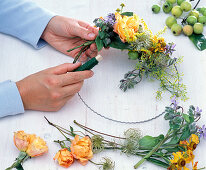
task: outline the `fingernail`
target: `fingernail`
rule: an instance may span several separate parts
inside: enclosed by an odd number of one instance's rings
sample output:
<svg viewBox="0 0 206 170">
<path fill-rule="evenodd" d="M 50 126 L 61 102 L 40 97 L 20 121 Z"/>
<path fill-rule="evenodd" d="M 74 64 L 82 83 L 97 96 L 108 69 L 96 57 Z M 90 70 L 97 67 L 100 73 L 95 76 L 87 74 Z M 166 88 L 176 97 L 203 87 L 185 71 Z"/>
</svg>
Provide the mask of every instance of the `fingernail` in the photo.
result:
<svg viewBox="0 0 206 170">
<path fill-rule="evenodd" d="M 91 38 L 95 37 L 95 34 L 94 33 L 90 33 L 87 35 Z"/>
<path fill-rule="evenodd" d="M 91 74 L 91 78 L 94 74 L 94 73 L 92 70 L 90 74 Z"/>
</svg>

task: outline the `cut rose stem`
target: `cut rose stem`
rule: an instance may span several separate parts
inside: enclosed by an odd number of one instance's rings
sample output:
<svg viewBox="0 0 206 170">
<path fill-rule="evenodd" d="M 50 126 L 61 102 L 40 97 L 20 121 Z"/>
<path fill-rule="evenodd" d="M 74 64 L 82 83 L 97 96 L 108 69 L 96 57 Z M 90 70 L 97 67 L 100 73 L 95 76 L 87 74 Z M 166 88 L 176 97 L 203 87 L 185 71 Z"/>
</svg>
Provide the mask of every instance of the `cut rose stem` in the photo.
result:
<svg viewBox="0 0 206 170">
<path fill-rule="evenodd" d="M 104 133 L 94 130 L 85 126 L 80 124 L 81 123 L 76 122 L 76 120 L 74 120 L 74 123 L 79 126 L 85 128 L 83 129 L 87 129 L 94 132 L 107 136 L 120 139 L 124 139 L 123 140 L 127 138 L 119 137 L 115 136 Z"/>
</svg>

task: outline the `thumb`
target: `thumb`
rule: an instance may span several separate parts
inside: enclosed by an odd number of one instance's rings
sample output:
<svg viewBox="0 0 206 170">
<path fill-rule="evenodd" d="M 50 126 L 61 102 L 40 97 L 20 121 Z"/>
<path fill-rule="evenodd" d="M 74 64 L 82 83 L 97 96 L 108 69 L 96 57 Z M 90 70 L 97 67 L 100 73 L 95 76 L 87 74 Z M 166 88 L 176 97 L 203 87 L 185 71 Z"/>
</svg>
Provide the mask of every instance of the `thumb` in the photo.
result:
<svg viewBox="0 0 206 170">
<path fill-rule="evenodd" d="M 74 31 L 75 31 L 75 35 L 82 38 L 83 39 L 89 40 L 93 40 L 97 37 L 96 36 L 93 31 L 94 30 L 88 29 L 79 25 Z"/>
<path fill-rule="evenodd" d="M 73 64 L 69 63 L 64 63 L 66 64 L 62 64 L 58 66 L 50 68 L 49 69 L 50 72 L 57 75 L 64 74 L 68 72 L 70 72 L 77 68 L 81 65 L 81 63 L 77 63 Z"/>
</svg>

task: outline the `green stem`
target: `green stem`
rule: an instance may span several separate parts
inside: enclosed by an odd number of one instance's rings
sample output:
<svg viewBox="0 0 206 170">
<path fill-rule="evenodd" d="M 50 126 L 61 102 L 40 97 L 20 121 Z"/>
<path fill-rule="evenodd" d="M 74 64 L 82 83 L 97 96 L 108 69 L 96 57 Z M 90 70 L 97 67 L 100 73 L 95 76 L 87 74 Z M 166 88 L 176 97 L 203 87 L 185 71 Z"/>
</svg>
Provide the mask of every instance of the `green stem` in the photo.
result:
<svg viewBox="0 0 206 170">
<path fill-rule="evenodd" d="M 18 158 L 17 156 L 16 161 L 9 167 L 5 169 L 8 170 L 12 170 L 14 168 L 21 166 L 22 163 L 27 160 L 30 156 L 25 153 L 27 152 L 20 152 Z"/>
<path fill-rule="evenodd" d="M 83 46 L 88 46 L 92 44 L 93 43 L 95 42 L 93 41 L 89 41 L 85 42 L 82 44 L 71 49 L 67 50 L 67 52 L 70 52 L 74 50 Z M 72 39 L 71 37 L 70 39 Z M 75 38 L 75 37 L 74 36 L 74 38 Z"/>
<path fill-rule="evenodd" d="M 79 52 L 75 57 L 74 62 L 73 60 L 73 64 L 77 62 L 77 61 L 81 55 L 82 53 L 88 49 L 88 46 L 83 46 Z"/>
<path fill-rule="evenodd" d="M 143 163 L 152 155 L 153 155 L 153 153 L 157 151 L 162 145 L 162 143 L 163 145 L 165 141 L 167 141 L 169 136 L 171 132 L 168 132 L 167 134 L 162 141 L 159 142 L 147 155 L 141 159 L 138 163 L 134 165 L 135 170 L 136 169 Z"/>
<path fill-rule="evenodd" d="M 102 165 L 100 166 L 104 165 L 100 163 L 96 163 L 90 160 L 88 161 L 96 165 Z"/>
<path fill-rule="evenodd" d="M 93 41 L 88 41 L 82 45 L 77 47 L 78 48 L 82 46 L 81 50 L 79 52 L 75 57 L 74 62 L 73 60 L 73 64 L 76 63 L 79 58 L 83 52 L 87 50 L 90 46 L 91 44 L 95 43 L 94 39 Z M 69 51 L 70 50 L 66 51 L 69 52 Z M 76 50 L 76 47 L 75 48 Z M 73 50 L 74 50 L 74 49 L 73 48 Z"/>
</svg>

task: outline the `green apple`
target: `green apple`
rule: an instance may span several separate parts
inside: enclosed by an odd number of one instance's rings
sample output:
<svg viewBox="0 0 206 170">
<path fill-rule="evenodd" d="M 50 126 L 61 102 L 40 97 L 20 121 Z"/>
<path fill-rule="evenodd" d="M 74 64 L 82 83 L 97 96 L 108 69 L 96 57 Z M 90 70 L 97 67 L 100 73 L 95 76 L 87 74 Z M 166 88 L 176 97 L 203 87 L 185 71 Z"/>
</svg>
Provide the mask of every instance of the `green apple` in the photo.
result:
<svg viewBox="0 0 206 170">
<path fill-rule="evenodd" d="M 177 23 L 177 21 L 175 17 L 171 16 L 169 16 L 166 20 L 166 24 L 170 29 L 172 26 L 172 25 Z"/>
<path fill-rule="evenodd" d="M 203 14 L 202 12 L 203 16 L 206 16 L 206 10 L 204 12 L 203 10 Z"/>
<path fill-rule="evenodd" d="M 139 55 L 140 54 L 136 51 L 129 51 L 128 53 L 129 59 L 134 60 L 138 59 Z"/>
<path fill-rule="evenodd" d="M 173 5 L 171 3 L 167 2 L 166 1 L 163 5 L 163 7 L 162 7 L 164 12 L 167 13 L 169 13 L 172 9 Z"/>
<path fill-rule="evenodd" d="M 199 12 L 196 10 L 192 10 L 189 14 L 191 16 L 195 16 L 198 20 L 199 16 Z"/>
<path fill-rule="evenodd" d="M 192 6 L 190 2 L 189 1 L 185 1 L 183 2 L 182 2 L 180 6 L 181 6 L 181 9 L 185 12 L 187 12 L 191 10 Z"/>
<path fill-rule="evenodd" d="M 185 25 L 183 28 L 183 33 L 187 36 L 188 36 L 192 35 L 193 31 L 193 27 L 190 25 Z"/>
<path fill-rule="evenodd" d="M 189 16 L 186 20 L 189 25 L 195 25 L 193 24 L 197 23 L 197 18 L 194 16 Z"/>
<path fill-rule="evenodd" d="M 203 31 L 203 24 L 199 23 L 195 23 L 193 27 L 194 31 L 194 33 L 199 34 L 201 34 Z"/>
<path fill-rule="evenodd" d="M 181 34 L 182 30 L 182 26 L 178 24 L 173 24 L 171 28 L 172 33 L 176 36 Z"/>
<path fill-rule="evenodd" d="M 199 12 L 203 14 L 204 12 L 205 10 L 206 12 L 206 7 L 201 7 L 203 8 L 200 8 Z"/>
<path fill-rule="evenodd" d="M 155 13 L 156 14 L 160 12 L 160 6 L 158 5 L 153 5 L 152 8 L 153 13 Z"/>
<path fill-rule="evenodd" d="M 202 25 L 206 25 L 206 16 L 201 16 L 198 18 L 198 22 L 204 24 Z"/>
<path fill-rule="evenodd" d="M 172 15 L 177 18 L 179 18 L 182 14 L 183 12 L 180 6 L 174 6 L 172 9 Z"/>
<path fill-rule="evenodd" d="M 168 2 L 172 4 L 176 3 L 176 0 L 165 0 Z"/>
<path fill-rule="evenodd" d="M 177 4 L 180 6 L 182 2 L 186 1 L 184 0 L 177 0 Z"/>
</svg>

